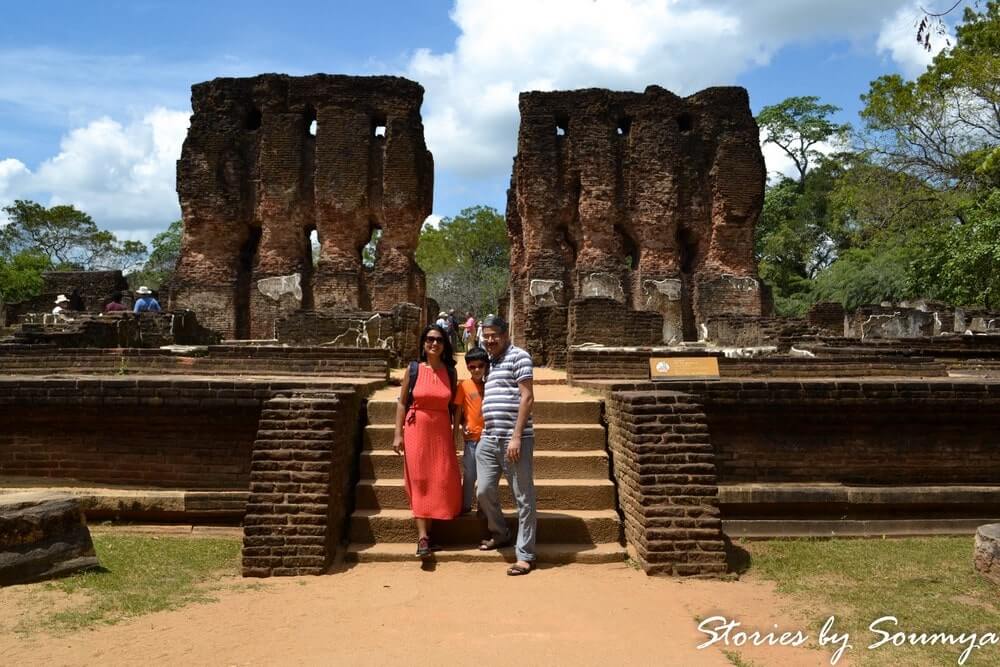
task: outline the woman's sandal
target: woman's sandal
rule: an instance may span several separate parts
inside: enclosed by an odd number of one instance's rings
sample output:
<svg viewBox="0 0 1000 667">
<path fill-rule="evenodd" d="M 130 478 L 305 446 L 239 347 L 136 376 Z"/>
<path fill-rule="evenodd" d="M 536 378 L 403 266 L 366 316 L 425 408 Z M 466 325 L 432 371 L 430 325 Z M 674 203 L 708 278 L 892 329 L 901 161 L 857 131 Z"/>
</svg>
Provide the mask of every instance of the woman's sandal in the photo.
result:
<svg viewBox="0 0 1000 667">
<path fill-rule="evenodd" d="M 479 551 L 488 551 L 502 549 L 511 546 L 512 542 L 511 538 L 504 540 L 500 540 L 492 537 L 482 541 L 479 547 Z"/>
<path fill-rule="evenodd" d="M 526 567 L 515 564 L 509 567 L 507 571 L 507 576 L 520 576 L 529 574 L 533 570 L 535 566 L 533 561 L 529 561 L 528 567 Z"/>
</svg>

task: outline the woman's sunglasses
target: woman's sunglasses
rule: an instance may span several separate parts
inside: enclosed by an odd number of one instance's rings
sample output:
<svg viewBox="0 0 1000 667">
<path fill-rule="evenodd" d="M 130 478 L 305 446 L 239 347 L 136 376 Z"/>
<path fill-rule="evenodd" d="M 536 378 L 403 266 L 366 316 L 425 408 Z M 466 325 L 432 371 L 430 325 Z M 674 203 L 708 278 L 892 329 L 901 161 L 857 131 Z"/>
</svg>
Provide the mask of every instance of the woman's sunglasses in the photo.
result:
<svg viewBox="0 0 1000 667">
<path fill-rule="evenodd" d="M 430 345 L 443 345 L 444 338 L 439 336 L 427 336 L 425 339 L 425 344 Z"/>
</svg>

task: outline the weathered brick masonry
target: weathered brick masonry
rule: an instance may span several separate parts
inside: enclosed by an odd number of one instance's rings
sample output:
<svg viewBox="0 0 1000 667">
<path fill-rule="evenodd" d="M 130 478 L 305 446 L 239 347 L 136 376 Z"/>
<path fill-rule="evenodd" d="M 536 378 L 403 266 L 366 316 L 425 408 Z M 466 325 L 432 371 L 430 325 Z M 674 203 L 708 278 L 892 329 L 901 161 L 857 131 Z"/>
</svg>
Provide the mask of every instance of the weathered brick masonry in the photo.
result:
<svg viewBox="0 0 1000 667">
<path fill-rule="evenodd" d="M 656 343 L 696 339 L 698 326 L 707 318 L 723 313 L 761 314 L 761 297 L 753 255 L 753 231 L 763 203 L 765 174 L 758 129 L 750 111 L 746 90 L 739 88 L 711 88 L 684 98 L 653 85 L 640 94 L 596 89 L 521 93 L 519 104 L 521 119 L 507 208 L 508 233 L 511 240 L 510 314 L 514 339 L 543 363 L 559 363 L 567 347 L 594 332 L 565 326 L 573 300 L 596 298 L 616 300 L 628 310 L 655 313 L 663 318 Z M 646 343 L 646 326 L 627 332 L 643 339 L 619 344 Z"/>
<path fill-rule="evenodd" d="M 668 391 L 642 392 L 610 393 L 606 405 L 609 444 L 625 525 L 626 541 L 633 556 L 647 573 L 689 576 L 720 576 L 726 572 L 726 560 L 717 495 L 715 457 L 702 407 L 694 395 Z"/>
<path fill-rule="evenodd" d="M 942 377 L 947 375 L 947 365 L 931 357 L 903 355 L 869 356 L 841 355 L 819 358 L 769 356 L 756 358 L 727 358 L 714 351 L 686 350 L 681 353 L 670 350 L 656 349 L 590 348 L 582 347 L 569 349 L 567 373 L 570 380 L 576 382 L 591 380 L 618 380 L 631 379 L 643 381 L 649 378 L 649 358 L 678 354 L 685 357 L 706 356 L 719 356 L 719 368 L 721 377 L 788 377 L 821 378 L 873 376 L 909 377 Z"/>
<path fill-rule="evenodd" d="M 356 456 L 355 445 L 358 423 L 358 401 L 353 391 L 332 392 L 296 391 L 277 395 L 264 404 L 254 449 L 250 477 L 250 492 L 244 524 L 243 575 L 257 577 L 322 574 L 326 571 L 335 553 L 347 514 L 351 468 Z"/>
<path fill-rule="evenodd" d="M 25 375 L 63 373 L 84 374 L 191 374 L 204 373 L 216 375 L 314 375 L 330 377 L 358 377 L 388 379 L 390 350 L 324 347 L 234 346 L 214 346 L 182 353 L 158 349 L 56 349 L 31 346 L 0 346 L 0 375 Z"/>
<path fill-rule="evenodd" d="M 172 306 L 194 309 L 206 325 L 233 338 L 274 338 L 274 320 L 297 310 L 388 310 L 400 302 L 423 306 L 425 278 L 413 259 L 420 229 L 432 206 L 433 162 L 424 142 L 420 108 L 424 91 L 417 83 L 397 77 L 303 76 L 269 74 L 248 78 L 222 78 L 192 86 L 192 122 L 178 163 L 177 185 L 184 222 L 181 255 L 172 286 Z M 364 269 L 361 252 L 377 228 L 383 231 L 373 270 Z M 320 247 L 318 263 L 313 265 L 310 235 L 315 230 Z"/>
</svg>

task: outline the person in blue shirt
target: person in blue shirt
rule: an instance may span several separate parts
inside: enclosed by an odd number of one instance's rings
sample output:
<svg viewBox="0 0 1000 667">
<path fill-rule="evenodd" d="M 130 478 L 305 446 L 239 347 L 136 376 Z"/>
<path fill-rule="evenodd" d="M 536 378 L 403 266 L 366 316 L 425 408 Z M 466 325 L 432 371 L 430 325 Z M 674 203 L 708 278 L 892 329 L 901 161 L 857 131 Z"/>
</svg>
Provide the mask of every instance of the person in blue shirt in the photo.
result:
<svg viewBox="0 0 1000 667">
<path fill-rule="evenodd" d="M 152 296 L 152 292 L 147 286 L 141 286 L 136 292 L 137 297 L 134 304 L 133 313 L 148 312 L 160 312 L 161 308 L 157 300 Z"/>
</svg>

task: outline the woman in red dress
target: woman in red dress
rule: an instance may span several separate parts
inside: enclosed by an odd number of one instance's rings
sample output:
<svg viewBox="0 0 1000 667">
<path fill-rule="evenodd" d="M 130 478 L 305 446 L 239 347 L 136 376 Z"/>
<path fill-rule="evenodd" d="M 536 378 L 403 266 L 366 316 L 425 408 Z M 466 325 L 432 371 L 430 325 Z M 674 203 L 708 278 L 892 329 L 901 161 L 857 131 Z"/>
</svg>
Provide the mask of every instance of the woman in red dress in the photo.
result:
<svg viewBox="0 0 1000 667">
<path fill-rule="evenodd" d="M 410 365 L 410 372 L 417 371 L 412 400 L 409 394 L 409 374 L 403 380 L 397 409 L 393 447 L 395 453 L 404 455 L 404 472 L 405 484 L 418 531 L 417 556 L 424 558 L 431 554 L 429 532 L 433 520 L 450 520 L 461 512 L 462 495 L 460 474 L 453 434 L 453 423 L 450 408 L 457 381 L 456 363 L 448 336 L 440 326 L 433 324 L 426 327 L 421 336 L 419 361 Z"/>
</svg>

